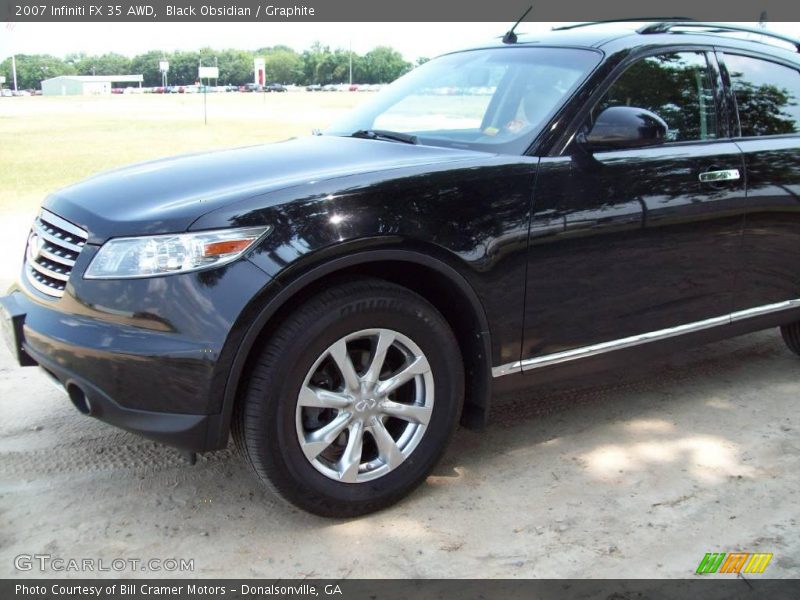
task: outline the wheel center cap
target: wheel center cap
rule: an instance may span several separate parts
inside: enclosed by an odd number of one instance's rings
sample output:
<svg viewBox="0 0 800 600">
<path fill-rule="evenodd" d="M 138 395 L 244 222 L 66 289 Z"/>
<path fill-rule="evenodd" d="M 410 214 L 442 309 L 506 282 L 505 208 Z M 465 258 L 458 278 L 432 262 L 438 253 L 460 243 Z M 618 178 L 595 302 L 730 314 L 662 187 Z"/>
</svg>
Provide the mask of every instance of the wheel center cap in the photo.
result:
<svg viewBox="0 0 800 600">
<path fill-rule="evenodd" d="M 367 397 L 357 401 L 354 405 L 356 412 L 362 413 L 371 411 L 375 409 L 378 403 L 376 399 L 371 397 Z"/>
</svg>

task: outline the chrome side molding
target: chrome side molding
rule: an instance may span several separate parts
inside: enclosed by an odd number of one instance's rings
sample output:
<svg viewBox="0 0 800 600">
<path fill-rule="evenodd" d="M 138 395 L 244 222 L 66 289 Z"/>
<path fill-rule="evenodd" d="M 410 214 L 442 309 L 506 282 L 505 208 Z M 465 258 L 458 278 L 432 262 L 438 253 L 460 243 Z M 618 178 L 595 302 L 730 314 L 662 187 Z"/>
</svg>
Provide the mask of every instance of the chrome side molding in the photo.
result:
<svg viewBox="0 0 800 600">
<path fill-rule="evenodd" d="M 732 323 L 772 313 L 800 307 L 800 298 L 748 309 L 721 316 L 610 341 L 531 358 L 498 366 L 492 368 L 492 374 L 494 378 L 502 376 L 580 359 L 608 352 L 632 347 L 681 335 Z"/>
</svg>

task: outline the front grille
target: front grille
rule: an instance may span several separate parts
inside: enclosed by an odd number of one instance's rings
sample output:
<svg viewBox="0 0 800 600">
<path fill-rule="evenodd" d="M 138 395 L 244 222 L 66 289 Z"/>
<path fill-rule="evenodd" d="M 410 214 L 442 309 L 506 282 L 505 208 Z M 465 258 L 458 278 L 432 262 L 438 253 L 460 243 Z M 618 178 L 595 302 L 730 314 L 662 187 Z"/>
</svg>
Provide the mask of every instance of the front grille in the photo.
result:
<svg viewBox="0 0 800 600">
<path fill-rule="evenodd" d="M 86 231 L 46 210 L 42 209 L 35 221 L 28 239 L 24 269 L 29 283 L 36 289 L 44 294 L 55 297 L 63 296 L 65 288 L 75 263 L 88 238 Z"/>
</svg>

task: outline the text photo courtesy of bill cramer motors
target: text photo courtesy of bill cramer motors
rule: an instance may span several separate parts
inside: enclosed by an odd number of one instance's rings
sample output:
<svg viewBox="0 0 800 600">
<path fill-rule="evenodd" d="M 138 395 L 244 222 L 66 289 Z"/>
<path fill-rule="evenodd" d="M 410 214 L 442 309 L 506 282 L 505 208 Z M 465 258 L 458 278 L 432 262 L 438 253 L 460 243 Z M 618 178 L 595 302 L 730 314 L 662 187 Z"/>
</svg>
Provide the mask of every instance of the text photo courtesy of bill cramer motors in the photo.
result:
<svg viewBox="0 0 800 600">
<path fill-rule="evenodd" d="M 341 1 L 276 3 L 258 0 L 170 1 L 0 0 L 0 598 L 192 599 L 245 598 L 796 599 L 800 594 L 800 411 L 800 4 L 778 0 L 744 4 L 613 0 L 593 6 L 572 0 L 546 5 L 500 0 L 489 4 Z"/>
</svg>

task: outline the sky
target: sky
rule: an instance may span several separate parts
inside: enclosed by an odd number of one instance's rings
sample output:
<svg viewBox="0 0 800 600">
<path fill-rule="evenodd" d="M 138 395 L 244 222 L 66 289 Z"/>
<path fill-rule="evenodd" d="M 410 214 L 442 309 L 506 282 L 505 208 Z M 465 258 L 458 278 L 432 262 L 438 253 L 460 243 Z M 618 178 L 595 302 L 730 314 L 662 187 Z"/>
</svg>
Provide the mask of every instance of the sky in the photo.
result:
<svg viewBox="0 0 800 600">
<path fill-rule="evenodd" d="M 281 44 L 303 51 L 316 41 L 334 48 L 347 49 L 351 45 L 354 52 L 362 54 L 379 45 L 388 45 L 400 51 L 406 60 L 413 61 L 420 56 L 433 57 L 446 52 L 486 42 L 503 34 L 511 24 L 507 23 L 345 23 L 293 22 L 289 23 L 15 23 L 12 29 L 0 24 L 0 62 L 13 53 L 22 54 L 46 53 L 61 56 L 75 52 L 94 54 L 113 52 L 129 56 L 155 49 L 167 51 L 196 49 L 206 46 L 218 49 L 233 48 L 248 50 Z M 548 30 L 557 23 L 528 22 L 518 26 L 518 33 L 534 33 Z M 799 23 L 771 23 L 768 29 L 795 36 Z"/>
</svg>

